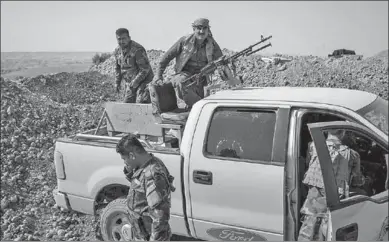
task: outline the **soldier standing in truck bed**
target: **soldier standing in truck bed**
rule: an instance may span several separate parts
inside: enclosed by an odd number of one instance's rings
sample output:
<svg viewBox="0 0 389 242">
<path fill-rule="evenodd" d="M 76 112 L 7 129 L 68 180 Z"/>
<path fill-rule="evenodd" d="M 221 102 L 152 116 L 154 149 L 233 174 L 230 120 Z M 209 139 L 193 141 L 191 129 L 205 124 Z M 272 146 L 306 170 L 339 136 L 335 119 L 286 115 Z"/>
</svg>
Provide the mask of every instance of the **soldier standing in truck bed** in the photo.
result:
<svg viewBox="0 0 389 242">
<path fill-rule="evenodd" d="M 115 70 L 116 90 L 119 92 L 123 78 L 125 82 L 125 92 L 124 103 L 150 103 L 150 98 L 147 85 L 153 80 L 154 75 L 145 49 L 142 45 L 132 40 L 127 29 L 123 28 L 116 29 L 116 38 L 119 46 L 114 50 L 115 64 Z"/>
<path fill-rule="evenodd" d="M 189 109 L 198 101 L 204 98 L 204 86 L 208 83 L 204 82 L 200 82 L 188 88 L 186 85 L 190 83 L 183 84 L 183 81 L 194 74 L 199 73 L 201 69 L 211 62 L 219 58 L 223 55 L 219 46 L 212 36 L 209 24 L 209 19 L 201 18 L 194 21 L 192 25 L 193 29 L 193 33 L 189 35 L 181 37 L 161 58 L 157 71 L 157 81 L 163 79 L 163 73 L 170 62 L 173 58 L 176 58 L 175 70 L 176 74 L 171 81 L 176 89 L 179 98 L 183 100 Z"/>
</svg>

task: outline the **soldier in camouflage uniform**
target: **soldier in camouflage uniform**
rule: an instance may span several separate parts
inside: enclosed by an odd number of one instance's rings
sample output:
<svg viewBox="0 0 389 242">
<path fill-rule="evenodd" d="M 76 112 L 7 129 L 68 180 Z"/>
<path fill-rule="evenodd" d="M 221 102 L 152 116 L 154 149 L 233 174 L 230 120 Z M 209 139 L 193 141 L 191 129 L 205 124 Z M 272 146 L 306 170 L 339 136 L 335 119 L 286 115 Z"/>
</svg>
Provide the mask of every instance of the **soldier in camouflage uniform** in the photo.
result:
<svg viewBox="0 0 389 242">
<path fill-rule="evenodd" d="M 114 50 L 115 64 L 115 76 L 117 93 L 120 90 L 122 78 L 125 82 L 125 94 L 124 103 L 150 103 L 150 97 L 147 85 L 152 81 L 154 76 L 146 51 L 143 46 L 132 40 L 127 29 L 123 28 L 119 28 L 116 32 L 116 36 L 119 46 Z"/>
<path fill-rule="evenodd" d="M 162 161 L 151 154 L 146 152 L 144 148 L 135 135 L 130 134 L 123 137 L 117 145 L 116 151 L 120 154 L 125 163 L 124 174 L 130 183 L 130 187 L 127 199 L 127 203 L 133 238 L 136 240 L 148 241 L 146 240 L 170 240 L 171 236 L 171 230 L 169 225 L 171 201 L 171 194 L 175 189 L 172 183 L 174 178 L 170 175 L 168 170 Z"/>
<path fill-rule="evenodd" d="M 172 79 L 172 82 L 176 89 L 179 99 L 182 99 L 186 103 L 188 110 L 192 107 L 194 103 L 204 98 L 204 87 L 208 83 L 204 82 L 201 82 L 188 88 L 186 84 L 181 83 L 193 74 L 198 74 L 203 67 L 204 67 L 209 63 L 219 58 L 223 55 L 219 46 L 212 36 L 210 31 L 209 20 L 207 19 L 201 18 L 194 21 L 192 25 L 194 33 L 181 37 L 162 57 L 159 63 L 156 76 L 157 80 L 163 80 L 163 74 L 167 66 L 173 58 L 176 58 L 175 70 L 176 74 Z"/>
<path fill-rule="evenodd" d="M 324 182 L 318 157 L 314 144 L 311 142 L 308 149 L 308 155 L 307 159 L 309 163 L 309 167 L 304 176 L 303 183 L 309 187 L 308 195 L 301 209 L 302 219 L 303 224 L 300 229 L 298 241 L 322 241 L 327 239 L 328 226 L 329 215 L 328 213 L 325 194 Z M 342 143 L 345 136 L 345 130 L 330 130 L 326 142 L 331 159 L 339 195 L 347 199 L 350 190 L 362 191 L 359 187 L 363 186 L 365 182 L 364 176 L 362 175 L 360 167 L 360 155 L 355 151 Z"/>
</svg>

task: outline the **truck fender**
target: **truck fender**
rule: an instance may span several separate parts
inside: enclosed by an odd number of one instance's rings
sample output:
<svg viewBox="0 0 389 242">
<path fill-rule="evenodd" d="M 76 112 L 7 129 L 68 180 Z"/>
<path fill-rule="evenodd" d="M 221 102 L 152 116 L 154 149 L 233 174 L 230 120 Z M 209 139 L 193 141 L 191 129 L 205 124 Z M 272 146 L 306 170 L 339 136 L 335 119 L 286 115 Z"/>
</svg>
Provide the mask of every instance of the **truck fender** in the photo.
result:
<svg viewBox="0 0 389 242">
<path fill-rule="evenodd" d="M 114 184 L 118 184 L 123 185 L 128 187 L 130 184 L 126 179 L 123 173 L 123 166 L 106 166 L 94 172 L 90 178 L 87 183 L 88 192 L 89 192 L 91 198 L 96 198 L 100 191 L 106 187 Z"/>
</svg>

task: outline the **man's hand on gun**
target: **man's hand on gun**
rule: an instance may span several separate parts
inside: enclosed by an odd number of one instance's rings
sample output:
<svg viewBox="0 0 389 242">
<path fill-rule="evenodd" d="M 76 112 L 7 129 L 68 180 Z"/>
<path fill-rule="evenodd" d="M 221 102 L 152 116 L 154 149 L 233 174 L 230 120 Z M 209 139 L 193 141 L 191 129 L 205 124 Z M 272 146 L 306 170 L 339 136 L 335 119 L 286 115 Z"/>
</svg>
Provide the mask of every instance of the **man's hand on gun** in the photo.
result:
<svg viewBox="0 0 389 242">
<path fill-rule="evenodd" d="M 253 54 L 270 46 L 272 46 L 271 43 L 265 45 L 261 47 L 254 50 L 254 47 L 272 38 L 272 35 L 265 38 L 261 35 L 261 40 L 256 43 L 233 55 L 228 57 L 224 55 L 217 60 L 214 61 L 205 66 L 200 72 L 200 73 L 190 77 L 186 81 L 192 82 L 188 86 L 193 85 L 202 81 L 201 77 L 213 73 L 216 69 L 224 71 L 229 73 L 221 73 L 221 76 L 225 76 L 228 79 L 232 79 L 230 78 L 237 79 L 234 77 L 235 73 L 235 68 L 234 61 L 242 56 L 248 56 Z M 244 81 L 239 78 L 238 81 L 234 80 L 232 81 L 238 83 L 238 82 L 242 83 Z M 231 70 L 228 66 L 230 63 L 233 70 Z"/>
</svg>

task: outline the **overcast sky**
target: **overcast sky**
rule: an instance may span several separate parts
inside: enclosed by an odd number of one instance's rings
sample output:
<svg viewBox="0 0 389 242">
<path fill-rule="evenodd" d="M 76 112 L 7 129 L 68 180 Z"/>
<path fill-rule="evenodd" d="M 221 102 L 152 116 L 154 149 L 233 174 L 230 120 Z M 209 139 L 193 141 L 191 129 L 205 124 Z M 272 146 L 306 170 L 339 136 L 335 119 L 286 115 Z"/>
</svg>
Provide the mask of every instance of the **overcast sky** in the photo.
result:
<svg viewBox="0 0 389 242">
<path fill-rule="evenodd" d="M 273 46 L 266 50 L 271 53 L 326 56 L 335 49 L 344 48 L 355 50 L 358 55 L 370 56 L 388 48 L 388 1 L 332 1 L 271 2 L 257 1 L 236 1 L 198 2 L 194 1 L 180 2 L 152 2 L 76 1 L 8 2 L 1 1 L 1 52 L 14 51 L 89 51 L 100 52 L 111 51 L 116 47 L 115 30 L 120 27 L 128 28 L 133 39 L 141 44 L 147 49 L 156 49 L 167 50 L 179 37 L 192 32 L 191 23 L 198 17 L 209 18 L 212 31 L 221 48 L 239 50 L 259 40 L 261 35 L 273 35 L 271 42 Z"/>
</svg>

